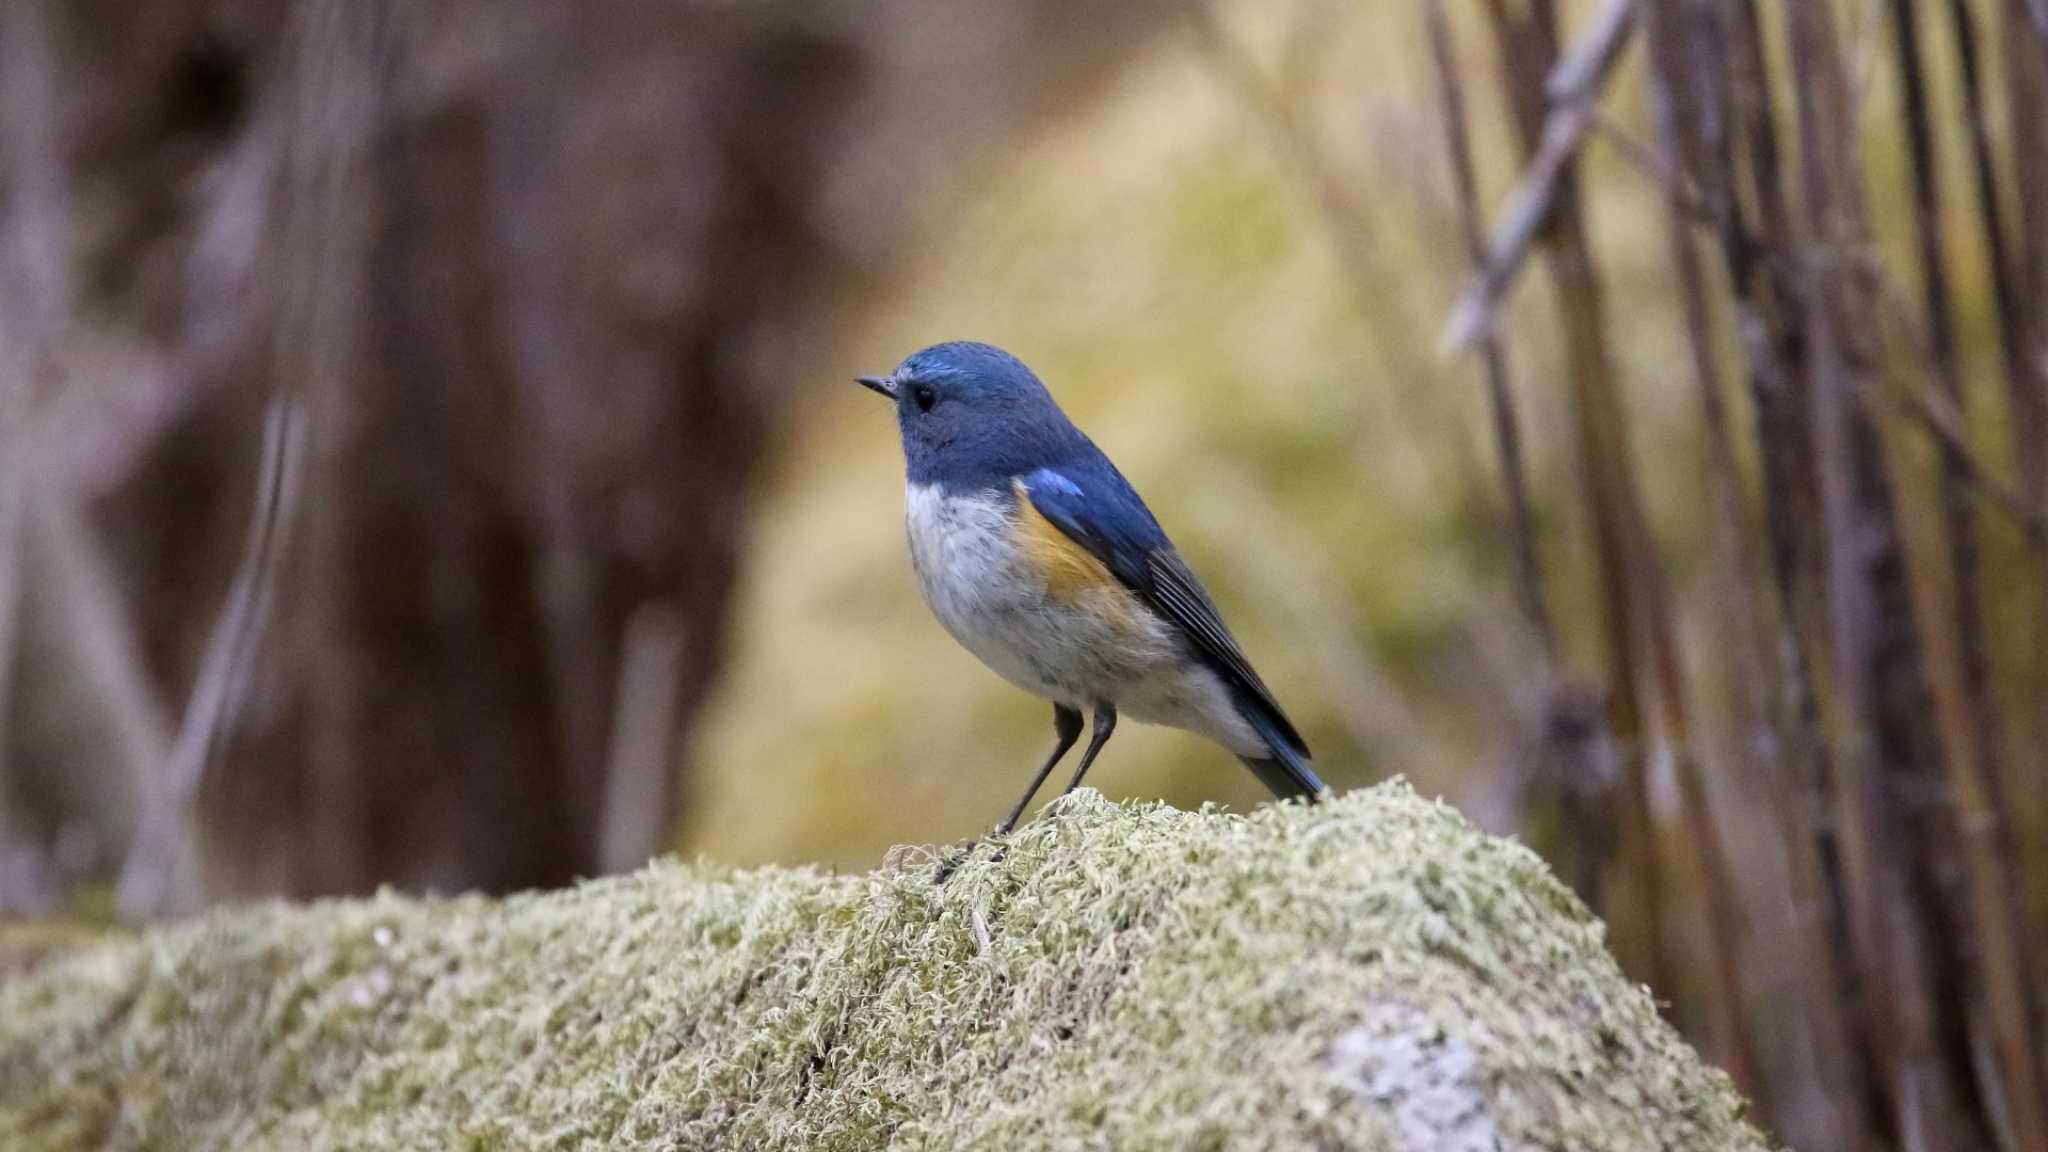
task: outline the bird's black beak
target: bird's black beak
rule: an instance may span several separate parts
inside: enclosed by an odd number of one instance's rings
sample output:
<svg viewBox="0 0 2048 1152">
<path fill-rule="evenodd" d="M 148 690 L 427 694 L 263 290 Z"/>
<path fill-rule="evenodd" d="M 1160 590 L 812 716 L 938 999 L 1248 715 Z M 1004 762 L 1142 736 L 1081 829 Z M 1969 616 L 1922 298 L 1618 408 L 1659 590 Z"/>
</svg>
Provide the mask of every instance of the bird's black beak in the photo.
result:
<svg viewBox="0 0 2048 1152">
<path fill-rule="evenodd" d="M 862 376 L 855 378 L 856 382 L 892 400 L 896 399 L 898 394 L 894 381 L 887 377 Z"/>
</svg>

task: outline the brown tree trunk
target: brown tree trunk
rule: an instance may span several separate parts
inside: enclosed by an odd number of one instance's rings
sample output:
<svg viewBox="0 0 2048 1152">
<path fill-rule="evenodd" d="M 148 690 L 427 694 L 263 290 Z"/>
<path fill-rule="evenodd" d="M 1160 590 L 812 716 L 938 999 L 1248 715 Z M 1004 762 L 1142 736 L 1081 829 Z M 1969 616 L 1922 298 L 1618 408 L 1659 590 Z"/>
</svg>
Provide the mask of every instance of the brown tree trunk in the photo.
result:
<svg viewBox="0 0 2048 1152">
<path fill-rule="evenodd" d="M 1161 3 L 1127 5 L 1069 34 L 1073 4 L 1035 0 L 971 46 L 948 38 L 937 2 L 785 18 L 720 4 L 631 2 L 599 7 L 400 0 L 179 0 L 147 5 L 87 0 L 60 9 L 61 140 L 78 186 L 78 342 L 106 360 L 58 398 L 97 439 L 61 456 L 125 573 L 151 680 L 173 716 L 213 668 L 219 706 L 188 709 L 180 747 L 201 749 L 188 779 L 166 780 L 175 830 L 202 850 L 207 896 L 360 891 L 382 882 L 446 889 L 542 886 L 637 863 L 664 845 L 682 741 L 716 670 L 757 462 L 773 422 L 836 324 L 824 304 L 890 262 L 912 193 L 992 139 L 1086 93 L 1168 9 Z M 258 469 L 265 413 L 292 412 L 305 446 L 280 470 Z M 274 547 L 247 547 L 251 506 L 275 507 Z"/>
</svg>

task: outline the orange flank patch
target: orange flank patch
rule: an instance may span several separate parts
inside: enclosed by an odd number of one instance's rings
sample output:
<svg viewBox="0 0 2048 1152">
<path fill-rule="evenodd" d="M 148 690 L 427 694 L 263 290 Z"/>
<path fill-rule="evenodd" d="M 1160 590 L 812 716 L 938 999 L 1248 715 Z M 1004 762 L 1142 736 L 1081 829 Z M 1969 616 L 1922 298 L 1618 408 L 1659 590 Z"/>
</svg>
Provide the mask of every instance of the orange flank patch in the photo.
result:
<svg viewBox="0 0 2048 1152">
<path fill-rule="evenodd" d="M 1054 599 L 1071 603 L 1082 602 L 1127 630 L 1136 626 L 1134 597 L 1104 564 L 1066 534 L 1035 508 L 1020 482 L 1015 486 L 1019 508 L 1017 538 L 1021 552 Z"/>
</svg>

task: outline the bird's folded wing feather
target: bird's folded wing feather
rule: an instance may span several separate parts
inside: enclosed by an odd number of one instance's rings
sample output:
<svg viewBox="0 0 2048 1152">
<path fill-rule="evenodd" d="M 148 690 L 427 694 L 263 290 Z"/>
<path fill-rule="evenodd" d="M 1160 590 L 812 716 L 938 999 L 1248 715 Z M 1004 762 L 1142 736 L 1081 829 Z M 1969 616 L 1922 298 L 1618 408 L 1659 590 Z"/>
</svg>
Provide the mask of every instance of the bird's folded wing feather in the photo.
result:
<svg viewBox="0 0 2048 1152">
<path fill-rule="evenodd" d="M 1055 469 L 1040 469 L 1020 479 L 1024 494 L 1041 515 L 1094 556 L 1149 606 L 1177 626 L 1209 665 L 1268 712 L 1291 745 L 1306 756 L 1305 744 L 1223 621 L 1213 601 L 1129 485 L 1114 469 L 1079 480 Z"/>
</svg>

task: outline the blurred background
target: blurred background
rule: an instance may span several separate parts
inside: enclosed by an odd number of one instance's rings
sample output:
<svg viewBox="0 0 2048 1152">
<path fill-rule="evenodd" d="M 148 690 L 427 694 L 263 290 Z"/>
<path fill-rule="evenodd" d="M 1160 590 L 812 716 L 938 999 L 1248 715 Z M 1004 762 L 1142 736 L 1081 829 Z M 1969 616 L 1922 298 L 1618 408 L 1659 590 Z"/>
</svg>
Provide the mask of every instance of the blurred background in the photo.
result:
<svg viewBox="0 0 2048 1152">
<path fill-rule="evenodd" d="M 888 409 L 849 381 L 941 339 L 984 339 L 1019 353 L 1145 493 L 1342 790 L 1398 775 L 1542 851 L 1608 924 L 1617 953 L 1795 1148 L 2048 1150 L 2042 1016 L 2048 954 L 2048 6 L 2029 0 L 1322 0 L 509 4 L 464 0 L 10 0 L 0 11 L 0 917 L 0 974 L 73 937 L 258 897 L 558 886 L 677 850 L 726 862 L 873 868 L 894 847 L 971 837 L 1001 814 L 1050 743 L 1045 707 L 986 673 L 923 610 L 902 544 L 902 465 Z M 1090 782 L 1112 796 L 1247 810 L 1264 795 L 1230 756 L 1187 735 L 1126 725 Z"/>
</svg>

